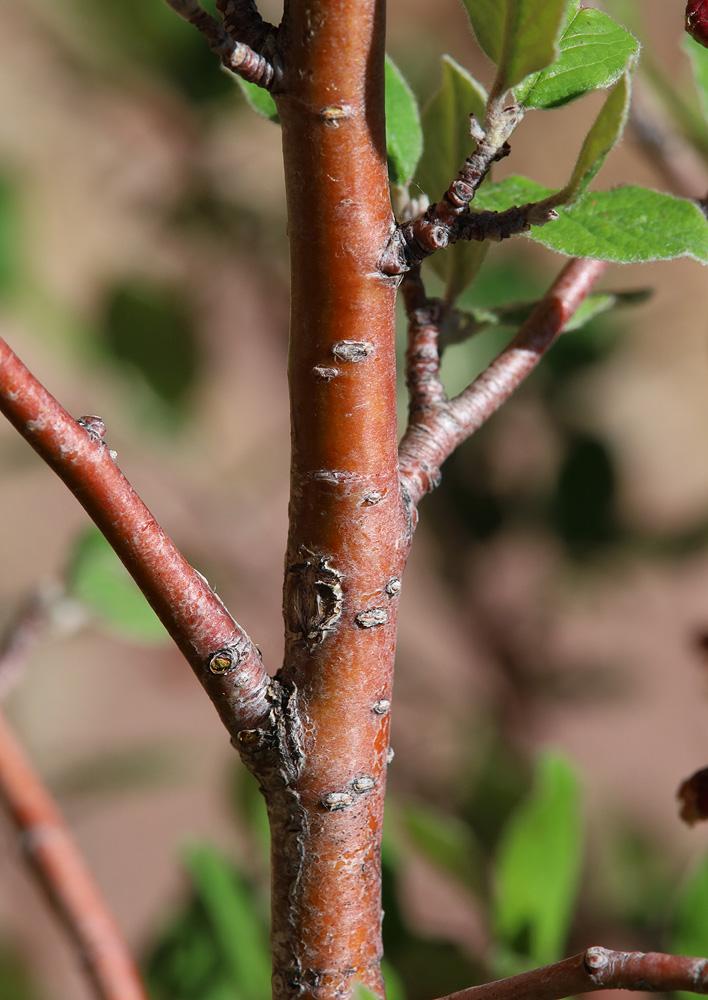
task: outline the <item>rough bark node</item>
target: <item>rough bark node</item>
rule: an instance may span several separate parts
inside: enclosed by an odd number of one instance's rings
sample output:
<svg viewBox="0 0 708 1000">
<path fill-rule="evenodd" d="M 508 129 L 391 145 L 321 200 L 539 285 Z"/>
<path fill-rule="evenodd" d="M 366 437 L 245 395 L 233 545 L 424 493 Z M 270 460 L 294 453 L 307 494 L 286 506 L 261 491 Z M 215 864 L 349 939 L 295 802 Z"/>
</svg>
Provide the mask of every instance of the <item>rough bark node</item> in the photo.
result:
<svg viewBox="0 0 708 1000">
<path fill-rule="evenodd" d="M 250 765 L 262 782 L 272 827 L 272 933 L 274 998 L 344 998 L 358 979 L 382 996 L 381 956 L 380 845 L 390 718 L 383 703 L 390 702 L 399 586 L 407 549 L 406 520 L 398 476 L 395 389 L 394 320 L 395 283 L 381 275 L 377 266 L 393 228 L 386 167 L 383 75 L 385 6 L 383 0 L 289 0 L 277 40 L 286 75 L 276 100 L 282 125 L 291 255 L 291 323 L 289 371 L 292 425 L 291 501 L 284 602 L 286 650 L 276 689 L 282 697 L 274 729 L 262 739 L 256 734 Z"/>
</svg>

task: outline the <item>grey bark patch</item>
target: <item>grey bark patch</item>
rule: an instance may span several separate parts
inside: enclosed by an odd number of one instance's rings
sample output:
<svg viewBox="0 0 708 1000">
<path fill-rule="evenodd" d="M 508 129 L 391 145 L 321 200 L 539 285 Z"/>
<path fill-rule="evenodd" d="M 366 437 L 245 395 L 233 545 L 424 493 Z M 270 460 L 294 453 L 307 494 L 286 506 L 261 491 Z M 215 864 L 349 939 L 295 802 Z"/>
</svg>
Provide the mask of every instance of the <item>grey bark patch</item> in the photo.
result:
<svg viewBox="0 0 708 1000">
<path fill-rule="evenodd" d="M 348 362 L 357 363 L 366 359 L 374 350 L 374 346 L 371 342 L 343 340 L 333 344 L 332 352 L 336 360 L 343 362 Z"/>
<path fill-rule="evenodd" d="M 305 643 L 310 651 L 323 641 L 328 633 L 334 629 L 342 613 L 342 599 L 341 574 L 329 564 L 329 557 L 318 555 L 301 545 L 298 549 L 298 560 L 287 568 L 284 595 L 284 615 L 289 635 Z"/>
<path fill-rule="evenodd" d="M 391 597 L 398 595 L 400 593 L 402 585 L 400 578 L 394 577 L 389 580 L 385 587 L 386 593 Z"/>
<path fill-rule="evenodd" d="M 352 787 L 356 793 L 361 794 L 371 790 L 375 787 L 375 782 L 373 778 L 368 776 L 362 776 L 355 779 L 352 783 Z"/>
<path fill-rule="evenodd" d="M 336 377 L 339 373 L 338 368 L 323 366 L 315 366 L 312 370 L 312 376 L 319 381 L 330 381 Z"/>
<path fill-rule="evenodd" d="M 329 792 L 322 796 L 321 803 L 328 810 L 333 811 L 346 808 L 352 804 L 354 800 L 352 795 L 347 792 Z"/>
<path fill-rule="evenodd" d="M 359 626 L 363 628 L 370 628 L 379 626 L 387 623 L 389 618 L 389 614 L 387 610 L 383 608 L 371 608 L 356 615 L 356 621 Z"/>
</svg>

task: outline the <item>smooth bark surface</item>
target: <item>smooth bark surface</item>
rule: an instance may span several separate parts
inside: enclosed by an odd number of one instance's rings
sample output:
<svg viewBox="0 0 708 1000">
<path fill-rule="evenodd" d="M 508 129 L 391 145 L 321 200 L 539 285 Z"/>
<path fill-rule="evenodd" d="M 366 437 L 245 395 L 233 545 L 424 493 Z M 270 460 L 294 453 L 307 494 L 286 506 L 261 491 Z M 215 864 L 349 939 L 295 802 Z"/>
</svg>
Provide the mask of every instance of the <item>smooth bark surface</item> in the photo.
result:
<svg viewBox="0 0 708 1000">
<path fill-rule="evenodd" d="M 291 332 L 289 369 L 292 413 L 291 518 L 286 561 L 285 600 L 286 653 L 279 679 L 294 696 L 290 733 L 297 731 L 298 754 L 284 792 L 271 786 L 266 793 L 272 825 L 274 997 L 344 997 L 357 978 L 382 995 L 381 954 L 380 850 L 398 597 L 408 543 L 397 461 L 394 320 L 395 284 L 378 272 L 378 262 L 393 228 L 387 177 L 383 109 L 384 5 L 381 0 L 288 2 L 278 41 L 285 72 L 282 96 L 276 98 L 282 124 L 291 253 Z"/>
</svg>

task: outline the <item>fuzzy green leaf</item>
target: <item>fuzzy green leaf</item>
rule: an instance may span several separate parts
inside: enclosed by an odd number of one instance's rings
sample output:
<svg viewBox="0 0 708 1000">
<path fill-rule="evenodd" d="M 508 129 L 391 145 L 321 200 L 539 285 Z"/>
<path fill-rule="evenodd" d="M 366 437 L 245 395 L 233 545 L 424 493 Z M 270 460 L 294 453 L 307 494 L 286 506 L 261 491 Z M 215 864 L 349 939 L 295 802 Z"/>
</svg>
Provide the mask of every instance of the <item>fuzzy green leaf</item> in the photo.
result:
<svg viewBox="0 0 708 1000">
<path fill-rule="evenodd" d="M 422 155 L 415 180 L 433 203 L 440 199 L 462 167 L 467 156 L 472 152 L 474 145 L 469 133 L 469 116 L 472 112 L 480 121 L 484 115 L 486 93 L 479 83 L 449 56 L 442 58 L 443 80 L 441 88 L 422 111 L 422 122 L 424 142 Z M 484 244 L 458 243 L 435 255 L 430 263 L 444 282 L 453 298 L 474 279 L 487 249 Z"/>
<path fill-rule="evenodd" d="M 528 78 L 516 91 L 517 100 L 526 108 L 552 108 L 562 106 L 596 89 L 606 89 L 617 81 L 630 62 L 635 60 L 639 51 L 639 42 L 625 29 L 601 11 L 590 8 L 581 8 L 578 0 L 573 0 L 566 25 L 559 39 L 560 56 L 554 63 L 534 76 Z"/>
<path fill-rule="evenodd" d="M 708 49 L 701 45 L 688 35 L 685 35 L 683 46 L 689 57 L 703 117 L 708 121 Z"/>
<path fill-rule="evenodd" d="M 107 625 L 127 639 L 144 642 L 161 642 L 167 640 L 167 633 L 142 594 L 106 540 L 97 529 L 91 528 L 80 537 L 73 554 L 68 574 L 68 585 L 71 594 L 83 602 Z"/>
<path fill-rule="evenodd" d="M 559 208 L 559 219 L 541 228 L 535 227 L 526 235 L 545 246 L 569 256 L 590 257 L 621 263 L 672 259 L 685 256 L 708 264 L 708 221 L 694 202 L 636 186 L 626 186 L 610 191 L 594 191 L 587 193 L 571 208 Z M 501 210 L 520 204 L 541 200 L 552 194 L 550 190 L 524 177 L 510 177 L 498 184 L 484 186 L 477 194 L 475 203 L 479 208 Z"/>
<path fill-rule="evenodd" d="M 474 32 L 483 51 L 498 67 L 497 87 L 502 92 L 518 84 L 528 76 L 541 70 L 553 63 L 558 55 L 557 38 L 565 20 L 568 0 L 463 0 Z"/>
<path fill-rule="evenodd" d="M 255 111 L 262 116 L 279 125 L 279 119 L 276 107 L 275 102 L 270 93 L 262 87 L 254 83 L 248 82 L 237 76 L 236 80 L 249 106 Z"/>
<path fill-rule="evenodd" d="M 407 82 L 391 58 L 387 54 L 385 64 L 385 100 L 387 153 L 389 164 L 389 176 L 392 184 L 403 186 L 409 182 L 415 172 L 423 147 L 423 138 L 417 101 Z"/>
<path fill-rule="evenodd" d="M 573 768 L 560 755 L 546 754 L 539 759 L 530 795 L 512 816 L 502 836 L 497 857 L 493 913 L 494 927 L 503 945 L 513 952 L 518 941 L 522 938 L 529 943 L 525 955 L 535 965 L 543 965 L 558 960 L 564 946 L 579 880 L 582 855 L 582 830 L 579 780 Z"/>
<path fill-rule="evenodd" d="M 600 112 L 584 141 L 574 169 L 568 183 L 559 195 L 563 204 L 571 203 L 583 192 L 599 170 L 611 149 L 621 137 L 629 110 L 631 90 L 631 79 L 627 70 L 606 99 Z"/>
</svg>

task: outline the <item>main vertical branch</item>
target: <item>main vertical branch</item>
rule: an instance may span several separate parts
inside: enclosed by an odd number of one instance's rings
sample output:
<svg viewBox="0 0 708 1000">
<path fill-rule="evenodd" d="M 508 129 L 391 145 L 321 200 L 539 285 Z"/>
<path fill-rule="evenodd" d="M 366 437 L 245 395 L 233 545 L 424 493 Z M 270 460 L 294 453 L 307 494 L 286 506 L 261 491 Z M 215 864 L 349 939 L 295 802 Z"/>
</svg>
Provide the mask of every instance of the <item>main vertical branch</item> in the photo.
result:
<svg viewBox="0 0 708 1000">
<path fill-rule="evenodd" d="M 393 227 L 386 167 L 384 107 L 384 0 L 289 0 L 278 39 L 285 70 L 282 96 L 276 98 L 282 124 L 291 252 L 292 309 L 289 371 L 292 421 L 290 529 L 286 559 L 285 601 L 286 653 L 279 679 L 291 694 L 291 745 L 297 743 L 284 794 L 266 791 L 273 830 L 273 915 L 274 997 L 344 998 L 357 978 L 383 996 L 379 965 L 381 956 L 380 849 L 386 764 L 389 757 L 388 723 L 400 577 L 407 548 L 406 520 L 398 478 L 395 397 L 394 284 L 379 273 L 378 262 Z"/>
</svg>

